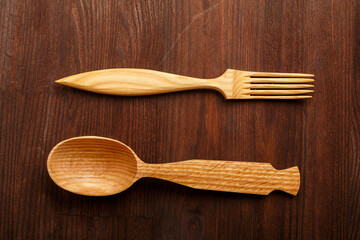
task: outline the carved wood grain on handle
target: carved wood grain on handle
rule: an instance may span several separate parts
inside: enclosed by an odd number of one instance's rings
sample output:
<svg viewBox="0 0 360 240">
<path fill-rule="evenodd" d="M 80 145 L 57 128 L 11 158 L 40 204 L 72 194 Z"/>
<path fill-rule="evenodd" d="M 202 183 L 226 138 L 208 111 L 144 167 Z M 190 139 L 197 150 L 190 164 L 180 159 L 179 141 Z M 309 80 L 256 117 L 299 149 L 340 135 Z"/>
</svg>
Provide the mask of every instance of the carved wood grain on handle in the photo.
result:
<svg viewBox="0 0 360 240">
<path fill-rule="evenodd" d="M 110 69 L 88 72 L 70 76 L 56 81 L 57 82 L 72 87 L 80 89 L 104 94 L 128 96 L 137 96 L 150 95 L 180 91 L 198 89 L 212 89 L 221 91 L 217 85 L 219 84 L 217 78 L 211 79 L 205 79 L 195 78 L 174 74 L 152 70 L 142 69 L 120 68 L 122 69 Z"/>
<path fill-rule="evenodd" d="M 297 194 L 300 184 L 300 174 L 298 168 L 294 167 L 282 170 L 277 170 L 268 163 L 244 162 L 205 160 L 188 160 L 188 161 L 160 164 L 138 164 L 137 177 L 152 177 L 174 182 L 179 184 L 198 189 L 244 193 L 266 195 L 275 190 L 280 190 L 293 195 Z"/>
</svg>

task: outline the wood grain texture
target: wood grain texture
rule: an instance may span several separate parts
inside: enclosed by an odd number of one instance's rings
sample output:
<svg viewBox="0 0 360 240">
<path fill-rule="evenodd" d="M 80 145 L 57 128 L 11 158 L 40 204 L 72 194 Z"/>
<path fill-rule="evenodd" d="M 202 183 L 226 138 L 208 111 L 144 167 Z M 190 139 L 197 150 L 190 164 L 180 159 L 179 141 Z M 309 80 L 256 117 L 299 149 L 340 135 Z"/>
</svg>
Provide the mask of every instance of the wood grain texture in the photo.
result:
<svg viewBox="0 0 360 240">
<path fill-rule="evenodd" d="M 355 0 L 319 1 L 315 0 L 253 1 L 174 1 L 89 1 L 1 0 L 0 5 L 0 197 L 0 239 L 227 239 L 360 239 L 360 216 L 360 148 L 359 101 L 360 83 L 360 2 Z M 103 198 L 79 196 L 59 189 L 48 176 L 46 169 L 47 156 L 54 145 L 62 140 L 80 135 L 98 135 L 117 139 L 132 147 L 141 159 L 150 163 L 176 162 L 185 159 L 230 159 L 236 161 L 269 162 L 278 170 L 297 165 L 302 174 L 300 191 L 296 197 L 276 191 L 267 197 L 197 190 L 160 180 L 142 179 L 121 194 Z M 312 73 L 316 76 L 314 97 L 308 101 L 227 101 L 217 92 L 200 90 L 144 97 L 123 97 L 99 95 L 61 86 L 53 81 L 77 73 L 109 68 L 144 68 L 199 78 L 215 78 L 228 69 L 268 72 L 297 72 Z"/>
<path fill-rule="evenodd" d="M 176 183 L 197 189 L 253 194 L 263 195 L 267 195 L 273 191 L 280 190 L 293 195 L 297 195 L 300 185 L 300 176 L 298 168 L 294 167 L 282 170 L 276 170 L 269 163 L 239 162 L 216 160 L 189 160 L 170 163 L 156 164 L 139 164 L 137 176 L 158 178 Z"/>
<path fill-rule="evenodd" d="M 131 96 L 142 96 L 198 89 L 212 89 L 221 93 L 227 99 L 300 99 L 311 98 L 311 95 L 304 95 L 313 92 L 313 90 L 296 89 L 299 88 L 312 88 L 314 85 L 304 84 L 314 81 L 311 74 L 287 73 L 250 72 L 228 69 L 221 76 L 211 79 L 203 79 L 190 77 L 146 69 L 124 68 L 106 69 L 82 73 L 70 76 L 57 80 L 56 82 L 64 85 L 92 92 L 112 95 Z M 257 90 L 257 88 L 263 88 L 266 90 Z M 273 82 L 282 84 L 274 85 Z M 297 84 L 289 84 L 287 83 L 299 83 Z"/>
</svg>

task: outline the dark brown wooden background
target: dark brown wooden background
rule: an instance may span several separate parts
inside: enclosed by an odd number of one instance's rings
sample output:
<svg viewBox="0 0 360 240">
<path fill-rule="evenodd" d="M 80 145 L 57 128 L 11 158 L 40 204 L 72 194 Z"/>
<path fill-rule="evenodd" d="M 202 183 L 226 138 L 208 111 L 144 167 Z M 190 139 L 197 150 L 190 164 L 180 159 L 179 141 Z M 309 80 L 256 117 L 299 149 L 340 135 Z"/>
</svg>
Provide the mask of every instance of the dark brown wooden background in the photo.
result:
<svg viewBox="0 0 360 240">
<path fill-rule="evenodd" d="M 267 239 L 360 239 L 360 151 L 359 144 L 360 124 L 360 2 L 355 0 L 344 1 L 340 0 L 228 1 L 155 1 L 95 1 L 1 0 L 0 5 L 0 116 L 1 120 L 0 131 L 0 239 Z M 275 192 L 267 196 L 259 196 L 196 190 L 156 179 L 142 179 L 125 192 L 109 197 L 85 197 L 66 192 L 54 184 L 47 174 L 46 163 L 48 153 L 55 144 L 64 139 L 81 135 L 97 135 L 115 138 L 127 144 L 145 161 L 152 163 L 163 163 L 196 158 L 262 162 L 269 162 L 278 169 L 299 166 L 301 173 L 301 186 L 298 196 L 294 197 L 281 192 Z M 145 97 L 119 97 L 100 95 L 72 89 L 53 83 L 59 78 L 86 71 L 116 67 L 147 68 L 197 77 L 209 78 L 219 76 L 228 68 L 257 71 L 302 72 L 315 74 L 315 95 L 310 101 L 227 101 L 218 93 L 204 90 Z"/>
</svg>

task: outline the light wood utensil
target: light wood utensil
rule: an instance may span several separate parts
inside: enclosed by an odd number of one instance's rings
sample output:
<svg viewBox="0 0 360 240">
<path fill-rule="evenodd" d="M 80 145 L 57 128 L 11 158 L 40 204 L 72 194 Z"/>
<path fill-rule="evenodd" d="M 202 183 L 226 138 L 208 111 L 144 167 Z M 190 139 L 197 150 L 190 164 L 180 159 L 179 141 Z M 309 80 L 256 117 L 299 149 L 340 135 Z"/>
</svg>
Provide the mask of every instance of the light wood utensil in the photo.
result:
<svg viewBox="0 0 360 240">
<path fill-rule="evenodd" d="M 228 69 L 222 76 L 211 79 L 205 79 L 195 78 L 151 70 L 141 69 L 121 68 L 119 69 L 111 69 L 87 72 L 67 77 L 56 81 L 56 82 L 67 86 L 98 93 L 114 95 L 133 96 L 151 95 L 172 92 L 196 89 L 212 89 L 221 92 L 226 99 L 301 99 L 310 98 L 313 96 L 307 94 L 314 91 L 309 89 L 314 87 L 312 85 L 314 74 L 284 73 L 253 72 Z"/>
<path fill-rule="evenodd" d="M 266 195 L 275 190 L 281 190 L 293 195 L 297 194 L 300 183 L 300 176 L 298 168 L 294 167 L 283 170 L 276 170 L 268 163 L 203 160 L 192 160 L 162 164 L 146 164 L 126 145 L 113 139 L 93 136 L 86 136 L 68 139 L 57 144 L 48 155 L 47 168 L 50 176 L 55 183 L 62 188 L 74 193 L 92 196 L 103 196 L 115 194 L 123 191 L 129 187 L 137 180 L 144 177 L 152 177 L 170 181 L 190 187 L 199 189 Z"/>
</svg>

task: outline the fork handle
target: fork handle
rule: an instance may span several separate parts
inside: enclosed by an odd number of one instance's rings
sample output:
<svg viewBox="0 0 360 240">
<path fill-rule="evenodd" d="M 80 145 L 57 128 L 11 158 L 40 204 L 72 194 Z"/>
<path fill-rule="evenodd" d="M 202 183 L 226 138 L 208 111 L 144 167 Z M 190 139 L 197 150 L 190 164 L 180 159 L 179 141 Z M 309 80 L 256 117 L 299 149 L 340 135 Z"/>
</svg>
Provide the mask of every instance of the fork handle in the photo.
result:
<svg viewBox="0 0 360 240">
<path fill-rule="evenodd" d="M 297 194 L 300 184 L 300 175 L 298 167 L 294 167 L 283 170 L 277 170 L 268 163 L 244 162 L 205 160 L 188 160 L 188 161 L 160 164 L 139 164 L 137 177 L 152 177 L 170 181 L 190 187 L 198 189 L 232 192 L 266 195 L 275 190 L 280 190 L 293 195 Z"/>
<path fill-rule="evenodd" d="M 93 92 L 113 95 L 134 96 L 151 95 L 172 92 L 196 89 L 217 89 L 218 81 L 219 78 L 211 79 L 204 79 L 188 77 L 174 74 L 151 70 L 126 68 L 121 68 L 117 69 L 110 69 L 88 72 L 70 76 L 56 81 L 58 83 L 72 87 Z"/>
</svg>

